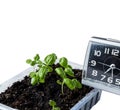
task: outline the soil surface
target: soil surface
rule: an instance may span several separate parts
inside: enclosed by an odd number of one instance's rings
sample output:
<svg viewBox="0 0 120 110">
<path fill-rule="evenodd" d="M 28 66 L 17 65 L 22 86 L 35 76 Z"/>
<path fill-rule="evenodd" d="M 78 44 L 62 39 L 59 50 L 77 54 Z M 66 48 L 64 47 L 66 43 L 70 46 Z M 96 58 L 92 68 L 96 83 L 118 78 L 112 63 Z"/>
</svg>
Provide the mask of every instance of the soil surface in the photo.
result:
<svg viewBox="0 0 120 110">
<path fill-rule="evenodd" d="M 49 103 L 49 100 L 53 100 L 56 101 L 57 105 L 57 106 L 61 108 L 61 110 L 70 110 L 71 106 L 72 107 L 81 99 L 89 92 L 93 89 L 92 88 L 87 86 L 83 85 L 82 89 L 77 89 L 72 91 L 68 88 L 67 88 L 65 84 L 64 89 L 64 94 L 61 94 L 61 86 L 56 83 L 57 80 L 60 79 L 62 79 L 57 75 L 56 74 L 54 70 L 52 73 L 48 73 L 47 77 L 46 78 L 46 82 L 43 84 L 32 86 L 30 82 L 30 78 L 27 76 L 26 75 L 22 81 L 20 81 L 16 82 L 4 92 L 0 94 L 0 103 L 2 103 L 14 108 L 16 108 L 20 110 L 51 110 L 51 108 L 48 103 Z M 73 69 L 74 73 L 75 73 L 75 77 L 81 82 L 82 72 L 82 70 L 77 69 Z M 53 68 L 55 68 L 59 66 L 60 65 L 54 65 Z"/>
</svg>

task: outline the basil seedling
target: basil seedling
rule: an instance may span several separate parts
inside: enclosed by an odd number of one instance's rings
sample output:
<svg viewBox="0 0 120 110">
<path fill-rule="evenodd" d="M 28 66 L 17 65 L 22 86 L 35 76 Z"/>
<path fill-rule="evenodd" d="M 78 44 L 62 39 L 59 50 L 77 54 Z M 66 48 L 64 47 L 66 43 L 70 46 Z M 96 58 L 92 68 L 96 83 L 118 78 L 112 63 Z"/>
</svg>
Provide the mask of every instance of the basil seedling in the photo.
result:
<svg viewBox="0 0 120 110">
<path fill-rule="evenodd" d="M 74 71 L 73 73 L 72 68 L 69 64 L 68 66 L 68 62 L 67 58 L 63 57 L 61 59 L 60 57 L 59 64 L 64 68 L 64 72 L 68 75 L 72 77 L 74 77 Z"/>
<path fill-rule="evenodd" d="M 62 78 L 62 81 L 58 80 L 57 81 L 58 84 L 62 86 L 61 87 L 62 94 L 64 94 L 63 87 L 64 89 L 64 84 L 71 90 L 73 90 L 77 88 L 81 89 L 82 88 L 82 84 L 76 79 L 74 78 L 72 79 L 68 78 L 68 76 L 73 77 L 74 77 L 74 73 L 71 66 L 67 64 L 69 63 L 68 62 L 67 58 L 63 57 L 61 59 L 60 57 L 59 64 L 63 67 L 59 67 L 55 69 L 56 73 Z"/>
<path fill-rule="evenodd" d="M 37 65 L 38 66 L 38 70 L 35 71 L 37 72 L 31 72 L 29 76 L 30 76 L 31 80 L 31 84 L 34 85 L 41 83 L 45 83 L 45 79 L 48 72 L 52 72 L 53 70 L 52 66 L 55 62 L 57 58 L 56 54 L 52 53 L 52 54 L 47 55 L 44 60 L 44 61 L 43 63 L 40 59 L 40 57 L 37 53 L 33 60 L 29 59 L 26 60 L 26 63 L 30 64 L 32 66 Z"/>
<path fill-rule="evenodd" d="M 63 69 L 64 68 L 58 67 L 60 68 L 56 68 L 55 70 L 58 75 L 62 78 L 62 81 L 58 80 L 57 79 L 57 83 L 61 85 L 61 90 L 63 95 L 64 94 L 63 87 L 64 89 L 64 84 L 71 90 L 73 90 L 77 88 L 81 89 L 82 88 L 82 84 L 76 79 L 75 78 L 73 79 L 68 78 L 66 74 Z"/>
<path fill-rule="evenodd" d="M 52 108 L 52 110 L 60 110 L 59 106 L 58 108 L 55 101 L 51 100 L 49 100 L 49 104 Z"/>
<path fill-rule="evenodd" d="M 33 60 L 31 59 L 27 59 L 26 62 L 27 63 L 31 65 L 32 66 L 36 65 L 36 64 L 41 67 L 42 63 L 42 60 L 41 62 L 39 54 L 35 54 L 37 55 L 33 58 Z"/>
</svg>

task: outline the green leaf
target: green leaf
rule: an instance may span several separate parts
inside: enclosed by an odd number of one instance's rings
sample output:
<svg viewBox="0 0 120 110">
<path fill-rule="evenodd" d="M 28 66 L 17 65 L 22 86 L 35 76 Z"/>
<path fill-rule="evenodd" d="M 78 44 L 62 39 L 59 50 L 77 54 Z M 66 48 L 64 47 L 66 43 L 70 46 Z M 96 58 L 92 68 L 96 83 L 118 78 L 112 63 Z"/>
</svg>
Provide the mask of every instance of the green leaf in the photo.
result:
<svg viewBox="0 0 120 110">
<path fill-rule="evenodd" d="M 36 85 L 38 80 L 37 81 L 37 77 L 33 76 L 35 77 L 32 77 L 31 82 L 32 85 Z"/>
<path fill-rule="evenodd" d="M 54 110 L 60 110 L 60 108 L 58 107 L 53 108 L 55 109 L 51 109 Z"/>
<path fill-rule="evenodd" d="M 53 107 L 56 106 L 56 102 L 52 100 L 49 100 L 49 105 Z"/>
<path fill-rule="evenodd" d="M 40 58 L 39 54 L 36 54 L 35 58 L 34 56 L 34 61 L 38 61 Z"/>
<path fill-rule="evenodd" d="M 47 66 L 48 65 L 53 65 L 55 62 L 57 58 L 56 54 L 52 53 L 52 54 L 47 55 L 44 60 Z"/>
<path fill-rule="evenodd" d="M 70 65 L 66 66 L 72 69 L 72 66 Z"/>
<path fill-rule="evenodd" d="M 42 66 L 38 72 L 40 78 L 43 79 L 44 79 L 47 73 L 47 69 L 46 66 L 43 66 L 43 68 Z"/>
<path fill-rule="evenodd" d="M 39 72 L 35 72 L 36 77 L 40 78 L 39 77 Z"/>
<path fill-rule="evenodd" d="M 80 88 L 82 88 L 82 84 L 76 79 L 72 79 L 72 81 L 76 88 L 82 89 Z"/>
<path fill-rule="evenodd" d="M 32 77 L 36 76 L 36 72 L 30 72 L 29 76 L 31 77 L 29 78 L 34 78 Z"/>
<path fill-rule="evenodd" d="M 39 82 L 41 83 L 45 83 L 45 78 L 39 78 Z"/>
<path fill-rule="evenodd" d="M 64 82 L 69 89 L 74 90 L 75 89 L 75 85 L 74 87 L 72 80 L 68 78 L 66 78 L 65 77 Z"/>
<path fill-rule="evenodd" d="M 53 70 L 53 68 L 49 66 L 47 66 L 47 72 L 52 72 Z"/>
<path fill-rule="evenodd" d="M 31 64 L 32 62 L 32 60 L 31 59 L 27 59 L 26 62 L 26 63 Z"/>
<path fill-rule="evenodd" d="M 59 80 L 57 80 L 57 84 L 62 85 L 62 82 Z"/>
<path fill-rule="evenodd" d="M 59 63 L 61 66 L 65 68 L 66 66 L 67 68 L 68 62 L 67 58 L 63 57 L 61 59 L 60 57 Z"/>
<path fill-rule="evenodd" d="M 38 67 L 41 67 L 43 63 L 41 63 L 43 62 L 39 60 L 35 62 L 40 66 Z"/>
<path fill-rule="evenodd" d="M 33 61 L 31 62 L 31 66 L 33 66 L 37 63 L 34 61 Z"/>
<path fill-rule="evenodd" d="M 58 67 L 60 68 L 56 68 L 55 70 L 58 75 L 62 78 L 66 78 L 66 75 L 63 69 L 64 68 Z"/>
<path fill-rule="evenodd" d="M 64 68 L 66 69 L 64 70 L 66 74 L 68 74 L 70 76 L 74 77 L 74 73 L 71 68 L 67 67 L 68 68 Z"/>
<path fill-rule="evenodd" d="M 41 83 L 45 83 L 45 78 L 47 74 L 48 70 L 49 69 L 45 66 L 43 66 L 43 68 L 42 66 L 38 72 L 39 78 L 39 82 Z"/>
</svg>

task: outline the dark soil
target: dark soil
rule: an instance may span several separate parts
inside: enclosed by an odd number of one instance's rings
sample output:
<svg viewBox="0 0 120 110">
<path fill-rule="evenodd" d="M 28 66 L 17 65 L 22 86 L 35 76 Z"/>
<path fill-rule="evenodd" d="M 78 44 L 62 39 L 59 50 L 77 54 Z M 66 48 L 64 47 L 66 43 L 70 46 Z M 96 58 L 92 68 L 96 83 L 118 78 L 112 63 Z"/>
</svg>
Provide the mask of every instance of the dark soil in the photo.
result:
<svg viewBox="0 0 120 110">
<path fill-rule="evenodd" d="M 57 105 L 58 106 L 62 109 L 60 110 L 70 110 L 71 106 L 72 107 L 81 99 L 88 93 L 93 89 L 87 86 L 83 85 L 82 89 L 77 89 L 72 91 L 65 86 L 64 87 L 64 95 L 61 94 L 61 86 L 56 83 L 57 80 L 61 78 L 53 71 L 52 73 L 48 73 L 48 77 L 47 75 L 45 84 L 35 85 L 37 86 L 32 86 L 30 83 L 30 78 L 26 76 L 22 81 L 15 82 L 15 83 L 4 92 L 0 94 L 0 103 L 2 103 L 14 108 L 16 108 L 20 110 L 51 110 L 51 108 L 48 103 L 50 99 L 56 101 Z M 81 82 L 82 70 L 76 69 L 72 70 L 75 72 L 75 77 Z M 55 67 L 60 65 L 54 65 L 54 68 L 57 68 Z"/>
</svg>

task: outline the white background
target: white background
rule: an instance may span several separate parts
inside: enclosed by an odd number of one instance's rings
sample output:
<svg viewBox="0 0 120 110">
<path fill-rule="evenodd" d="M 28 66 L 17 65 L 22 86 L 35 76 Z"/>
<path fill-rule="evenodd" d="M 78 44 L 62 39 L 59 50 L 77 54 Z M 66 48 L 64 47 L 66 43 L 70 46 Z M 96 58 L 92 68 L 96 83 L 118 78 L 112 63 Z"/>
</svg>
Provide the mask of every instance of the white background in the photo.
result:
<svg viewBox="0 0 120 110">
<path fill-rule="evenodd" d="M 120 5 L 119 0 L 67 0 L 43 0 L 39 1 L 23 0 L 18 1 L 16 0 L 1 0 L 0 3 L 0 83 L 1 83 L 20 72 L 29 67 L 25 62 L 26 58 L 31 58 L 37 53 L 39 53 L 42 59 L 48 54 L 54 52 L 60 57 L 64 56 L 68 58 L 69 60 L 83 65 L 84 59 L 85 54 L 88 42 L 91 36 L 97 36 L 111 38 L 120 40 Z M 120 96 L 112 94 L 107 92 L 103 92 L 100 102 L 91 109 L 94 110 L 118 110 L 120 109 L 119 105 L 120 103 Z"/>
</svg>

